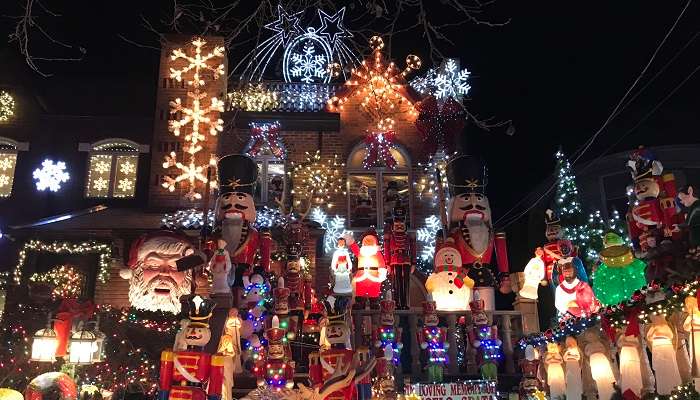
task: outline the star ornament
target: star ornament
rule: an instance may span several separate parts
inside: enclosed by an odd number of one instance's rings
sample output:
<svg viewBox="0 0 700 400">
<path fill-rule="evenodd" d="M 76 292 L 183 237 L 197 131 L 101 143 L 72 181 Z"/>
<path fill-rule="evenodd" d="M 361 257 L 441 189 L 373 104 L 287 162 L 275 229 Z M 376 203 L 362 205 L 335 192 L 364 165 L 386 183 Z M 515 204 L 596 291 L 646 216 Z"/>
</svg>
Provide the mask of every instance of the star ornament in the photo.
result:
<svg viewBox="0 0 700 400">
<path fill-rule="evenodd" d="M 303 11 L 301 11 L 294 13 L 287 13 L 279 3 L 278 6 L 277 12 L 278 16 L 278 19 L 263 26 L 264 27 L 278 33 L 275 36 L 279 35 L 283 46 L 286 46 L 292 38 L 300 34 L 303 31 L 299 25 L 299 19 Z"/>
<path fill-rule="evenodd" d="M 345 7 L 343 7 L 332 16 L 319 9 L 318 13 L 321 20 L 321 26 L 317 32 L 320 35 L 325 38 L 333 47 L 338 39 L 350 38 L 354 36 L 349 30 L 347 30 L 343 24 L 344 15 L 345 11 Z"/>
</svg>

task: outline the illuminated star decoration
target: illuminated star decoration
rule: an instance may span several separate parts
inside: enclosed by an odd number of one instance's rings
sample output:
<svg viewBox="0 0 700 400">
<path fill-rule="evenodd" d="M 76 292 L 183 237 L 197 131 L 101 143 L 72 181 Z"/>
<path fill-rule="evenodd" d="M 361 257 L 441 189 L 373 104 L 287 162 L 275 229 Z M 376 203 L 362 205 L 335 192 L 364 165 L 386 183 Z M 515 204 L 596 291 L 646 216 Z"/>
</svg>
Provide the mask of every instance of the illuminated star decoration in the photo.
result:
<svg viewBox="0 0 700 400">
<path fill-rule="evenodd" d="M 206 83 L 201 74 L 211 72 L 215 80 L 224 74 L 224 64 L 211 62 L 224 57 L 224 47 L 216 46 L 211 52 L 204 54 L 202 49 L 206 43 L 203 39 L 195 37 L 191 42 L 192 48 L 190 55 L 181 49 L 174 49 L 171 56 L 171 62 L 185 61 L 186 65 L 179 69 L 170 67 L 170 76 L 179 82 L 185 79 L 189 88 L 187 95 L 190 104 L 183 104 L 182 99 L 178 98 L 170 102 L 171 114 L 181 114 L 182 118 L 170 121 L 169 129 L 175 136 L 179 136 L 181 129 L 189 127 L 189 131 L 185 136 L 186 143 L 184 149 L 188 159 L 186 163 L 178 161 L 174 152 L 167 156 L 162 168 L 176 167 L 181 173 L 174 178 L 165 175 L 164 187 L 173 192 L 179 183 L 188 182 L 188 193 L 184 196 L 191 200 L 201 199 L 201 194 L 195 190 L 198 181 L 205 185 L 208 181 L 205 171 L 208 165 L 198 165 L 196 154 L 203 150 L 202 143 L 207 138 L 201 131 L 208 131 L 209 135 L 214 136 L 223 130 L 223 121 L 218 114 L 223 111 L 223 102 L 215 97 L 211 97 L 204 91 Z M 215 182 L 210 183 L 215 187 Z"/>
<path fill-rule="evenodd" d="M 262 80 L 271 61 L 282 52 L 282 71 L 285 82 L 328 83 L 331 78 L 359 63 L 359 59 L 352 51 L 348 44 L 353 36 L 344 26 L 342 22 L 345 11 L 344 7 L 331 16 L 318 9 L 321 25 L 318 29 L 312 26 L 302 27 L 300 21 L 303 11 L 292 13 L 286 11 L 278 4 L 276 20 L 264 26 L 275 33 L 259 44 L 233 68 L 233 72 L 243 68 L 240 74 L 241 80 L 254 82 Z"/>
<path fill-rule="evenodd" d="M 373 51 L 373 59 L 365 59 L 359 69 L 352 68 L 352 78 L 345 82 L 346 92 L 343 96 L 334 96 L 328 100 L 329 110 L 333 113 L 343 109 L 343 105 L 351 98 L 356 97 L 361 101 L 361 108 L 379 131 L 392 131 L 395 123 L 394 116 L 407 114 L 412 117 L 417 117 L 417 112 L 412 101 L 407 97 L 405 77 L 413 70 L 419 69 L 421 65 L 421 59 L 414 55 L 407 55 L 406 60 L 406 67 L 401 72 L 393 62 L 387 62 L 382 52 L 385 42 L 378 36 L 373 36 L 369 43 Z"/>
<path fill-rule="evenodd" d="M 49 190 L 56 193 L 61 187 L 61 183 L 64 183 L 68 181 L 70 177 L 69 173 L 65 172 L 66 167 L 65 163 L 60 161 L 55 163 L 53 160 L 47 159 L 42 162 L 42 167 L 34 170 L 33 177 L 36 182 L 36 186 L 37 190 L 42 191 Z"/>
<path fill-rule="evenodd" d="M 466 68 L 460 70 L 459 60 L 454 59 L 445 59 L 439 68 L 432 68 L 424 75 L 414 79 L 409 83 L 415 90 L 424 95 L 429 95 L 433 96 L 441 103 L 451 97 L 461 103 L 463 96 L 467 95 L 471 87 L 468 83 L 470 73 Z"/>
</svg>

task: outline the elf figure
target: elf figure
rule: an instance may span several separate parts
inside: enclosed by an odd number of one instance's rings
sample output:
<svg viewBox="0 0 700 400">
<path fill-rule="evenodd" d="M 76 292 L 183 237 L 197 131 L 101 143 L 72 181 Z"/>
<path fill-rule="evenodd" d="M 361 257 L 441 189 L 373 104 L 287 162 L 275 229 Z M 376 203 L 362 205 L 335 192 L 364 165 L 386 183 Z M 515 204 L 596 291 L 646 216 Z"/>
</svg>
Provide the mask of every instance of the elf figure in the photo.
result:
<svg viewBox="0 0 700 400">
<path fill-rule="evenodd" d="M 489 201 L 484 191 L 487 184 L 487 170 L 483 160 L 474 156 L 461 156 L 451 160 L 447 166 L 447 177 L 451 198 L 448 206 L 449 232 L 461 254 L 462 262 L 469 270 L 468 275 L 475 283 L 475 289 L 484 301 L 486 309 L 491 310 L 495 308 L 494 288 L 496 280 L 491 270 L 491 265 L 496 264 L 500 282 L 499 289 L 504 294 L 511 292 L 505 233 L 497 233 L 493 230 Z M 492 259 L 495 251 L 496 259 Z"/>
<path fill-rule="evenodd" d="M 404 206 L 396 205 L 393 210 L 393 222 L 384 229 L 384 251 L 385 263 L 390 266 L 393 274 L 394 282 L 394 289 L 396 290 L 398 299 L 397 306 L 398 310 L 405 310 L 409 308 L 410 279 L 416 263 L 416 247 L 415 240 L 408 234 L 406 222 L 407 211 Z"/>
<path fill-rule="evenodd" d="M 418 339 L 421 349 L 427 350 L 428 360 L 428 364 L 427 368 L 429 381 L 435 383 L 439 383 L 443 381 L 443 371 L 447 361 L 446 351 L 449 347 L 447 340 L 447 330 L 443 327 L 438 327 L 439 321 L 436 303 L 431 300 L 423 302 L 423 329 L 418 332 Z"/>
<path fill-rule="evenodd" d="M 474 299 L 470 304 L 472 315 L 473 329 L 468 333 L 469 339 L 472 344 L 477 350 L 477 358 L 479 365 L 481 374 L 483 379 L 497 380 L 497 375 L 498 363 L 502 356 L 500 349 L 502 342 L 498 337 L 497 326 L 489 323 L 488 317 L 484 310 L 484 302 L 475 292 Z"/>
<path fill-rule="evenodd" d="M 352 269 L 352 261 L 347 247 L 345 238 L 338 238 L 336 249 L 333 254 L 330 268 L 333 279 L 333 286 L 332 290 L 335 295 L 339 295 L 352 296 L 353 291 L 351 279 Z"/>
<path fill-rule="evenodd" d="M 237 305 L 243 290 L 243 273 L 250 273 L 258 254 L 260 267 L 265 271 L 269 271 L 271 238 L 269 230 L 259 232 L 253 227 L 256 217 L 256 211 L 253 196 L 258 177 L 258 166 L 251 158 L 244 155 L 235 154 L 224 156 L 219 160 L 217 169 L 219 181 L 219 196 L 216 203 L 215 212 L 217 228 L 220 238 L 226 243 L 225 250 L 229 253 L 233 267 L 229 276 L 229 283 L 234 289 L 234 300 Z"/>
<path fill-rule="evenodd" d="M 391 292 L 386 292 L 386 298 L 380 304 L 379 326 L 375 330 L 373 336 L 374 344 L 376 348 L 376 356 L 377 362 L 375 370 L 380 389 L 384 392 L 388 391 L 393 388 L 394 367 L 399 364 L 400 356 L 400 352 L 403 346 L 401 342 L 401 328 L 396 327 L 394 314 L 396 305 L 392 298 Z"/>
<path fill-rule="evenodd" d="M 676 191 L 674 175 L 670 173 L 663 174 L 663 166 L 649 150 L 641 147 L 630 155 L 630 159 L 627 164 L 634 180 L 634 192 L 637 202 L 631 206 L 629 213 L 629 232 L 638 256 L 644 258 L 654 258 L 658 255 L 661 246 L 673 240 L 679 239 L 679 232 L 673 228 L 675 224 L 679 223 L 681 218 L 676 209 L 675 201 Z M 665 266 L 659 265 L 662 270 Z"/>
<path fill-rule="evenodd" d="M 294 385 L 294 363 L 291 359 L 291 351 L 287 339 L 287 331 L 280 327 L 278 316 L 273 316 L 271 328 L 266 330 L 265 335 L 268 342 L 266 357 L 258 362 L 254 370 L 258 386 L 262 386 L 266 385 L 270 388 L 276 390 L 280 390 L 285 387 L 291 389 Z"/>
<path fill-rule="evenodd" d="M 327 321 L 321 331 L 321 341 L 328 344 L 328 348 L 323 349 L 318 353 L 311 353 L 309 360 L 309 377 L 314 387 L 319 387 L 335 373 L 350 365 L 353 360 L 353 352 L 351 348 L 350 330 L 347 319 L 347 306 L 349 301 L 347 297 L 334 298 L 330 295 L 325 302 Z M 351 383 L 349 385 L 329 395 L 326 399 L 331 400 L 351 400 L 355 394 L 355 384 Z"/>
<path fill-rule="evenodd" d="M 208 323 L 215 305 L 211 300 L 202 298 L 198 295 L 189 300 L 189 322 L 185 339 L 188 348 L 182 351 L 164 350 L 161 355 L 158 397 L 159 400 L 219 400 L 221 396 L 224 378 L 224 357 L 219 355 L 212 355 L 203 351 L 203 347 L 209 342 L 211 335 Z"/>
<path fill-rule="evenodd" d="M 353 285 L 355 288 L 356 301 L 355 306 L 360 309 L 364 309 L 368 300 L 372 309 L 377 309 L 382 283 L 387 278 L 387 270 L 380 246 L 378 235 L 373 228 L 364 233 L 362 240 L 362 247 L 358 246 L 350 234 L 343 236 L 349 245 L 351 250 L 358 259 L 358 269 L 353 278 Z"/>
</svg>

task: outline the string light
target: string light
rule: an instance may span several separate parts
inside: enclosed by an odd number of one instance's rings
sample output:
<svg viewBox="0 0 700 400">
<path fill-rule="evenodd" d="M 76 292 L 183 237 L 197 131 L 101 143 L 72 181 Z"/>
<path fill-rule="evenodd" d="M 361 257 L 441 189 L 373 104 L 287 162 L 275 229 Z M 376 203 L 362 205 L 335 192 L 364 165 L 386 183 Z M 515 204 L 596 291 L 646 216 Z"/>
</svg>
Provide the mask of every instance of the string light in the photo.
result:
<svg viewBox="0 0 700 400">
<path fill-rule="evenodd" d="M 53 288 L 51 295 L 54 299 L 77 298 L 82 292 L 84 284 L 85 276 L 72 266 L 66 265 L 62 265 L 44 273 L 35 273 L 30 277 L 30 281 L 40 283 L 50 284 Z"/>
<path fill-rule="evenodd" d="M 224 48 L 216 45 L 211 52 L 204 55 L 202 51 L 206 41 L 196 37 L 191 42 L 192 50 L 190 55 L 180 49 L 173 50 L 170 58 L 172 63 L 184 60 L 187 64 L 183 67 L 178 69 L 170 66 L 170 77 L 180 82 L 185 78 L 188 88 L 187 96 L 190 104 L 185 105 L 181 97 L 170 102 L 170 114 L 181 115 L 181 118 L 169 121 L 169 130 L 176 136 L 180 136 L 181 129 L 189 127 L 188 132 L 183 139 L 187 142 L 184 149 L 189 159 L 186 164 L 178 161 L 174 152 L 167 156 L 163 164 L 163 168 L 177 167 L 181 174 L 174 178 L 166 176 L 162 186 L 173 192 L 180 182 L 188 182 L 189 188 L 186 198 L 193 200 L 201 199 L 201 194 L 197 192 L 195 187 L 198 181 L 205 184 L 209 181 L 205 173 L 206 165 L 197 165 L 196 156 L 203 148 L 201 143 L 205 141 L 206 137 L 202 131 L 207 131 L 212 137 L 223 130 L 223 121 L 218 114 L 224 110 L 224 104 L 217 97 L 209 96 L 205 90 L 206 83 L 202 75 L 209 73 L 213 74 L 213 79 L 217 79 L 224 74 L 224 64 L 212 65 L 211 61 L 224 57 Z M 204 100 L 209 99 L 209 104 Z"/>
<path fill-rule="evenodd" d="M 15 114 L 15 101 L 13 97 L 9 92 L 0 89 L 0 122 L 5 122 L 10 120 Z"/>
<path fill-rule="evenodd" d="M 179 210 L 173 213 L 166 213 L 161 221 L 161 227 L 168 229 L 199 229 L 203 227 L 203 214 L 202 210 L 191 208 L 184 210 Z M 214 227 L 214 212 L 210 210 L 208 212 L 208 227 Z"/>
<path fill-rule="evenodd" d="M 261 83 L 256 84 L 248 83 L 241 88 L 228 93 L 229 109 L 236 109 L 244 111 L 256 112 L 269 111 L 276 109 L 279 105 L 279 94 L 275 91 L 269 90 Z"/>
<path fill-rule="evenodd" d="M 56 242 L 46 243 L 39 240 L 30 240 L 24 244 L 19 253 L 19 260 L 14 272 L 14 280 L 16 284 L 20 284 L 22 279 L 22 270 L 27 258 L 27 252 L 32 251 L 46 253 L 55 253 L 60 254 L 64 253 L 81 255 L 94 253 L 99 255 L 99 259 L 98 264 L 99 268 L 98 273 L 98 278 L 100 282 L 105 283 L 109 276 L 109 269 L 111 257 L 111 249 L 109 245 L 92 241 L 84 242 L 77 244 L 66 242 Z"/>
<path fill-rule="evenodd" d="M 345 164 L 340 162 L 337 154 L 330 158 L 322 160 L 320 150 L 318 150 L 312 155 L 308 152 L 305 153 L 305 161 L 301 163 L 291 163 L 291 169 L 288 173 L 293 183 L 293 189 L 291 192 L 294 196 L 294 206 L 301 204 L 301 199 L 305 199 L 309 201 L 309 205 L 324 206 L 331 208 L 335 205 L 332 201 L 333 196 L 342 194 L 344 196 L 346 193 L 343 187 L 344 181 L 344 175 L 343 171 Z"/>
<path fill-rule="evenodd" d="M 333 218 L 329 218 L 327 214 L 319 207 L 315 207 L 311 213 L 311 219 L 319 224 L 324 231 L 324 252 L 328 253 L 336 247 L 337 239 L 351 232 L 346 229 L 346 219 L 336 214 Z"/>
<path fill-rule="evenodd" d="M 398 163 L 391 152 L 396 148 L 394 141 L 396 134 L 392 129 L 387 131 L 375 132 L 368 132 L 365 140 L 366 150 L 366 154 L 363 160 L 363 168 L 368 169 L 375 167 L 385 167 L 390 169 L 394 169 Z"/>
<path fill-rule="evenodd" d="M 348 102 L 350 98 L 355 97 L 361 100 L 360 106 L 374 124 L 378 131 L 384 131 L 393 130 L 395 122 L 393 116 L 406 114 L 414 118 L 418 115 L 412 101 L 407 96 L 405 78 L 411 70 L 418 70 L 421 66 L 421 60 L 416 55 L 407 55 L 406 60 L 406 68 L 400 72 L 393 62 L 387 63 L 382 52 L 384 43 L 380 36 L 373 36 L 369 42 L 373 52 L 373 60 L 364 60 L 359 68 L 352 68 L 351 73 L 351 79 L 344 83 L 349 92 L 342 97 L 333 96 L 328 101 L 330 111 L 337 112 L 343 109 L 343 105 Z"/>
</svg>

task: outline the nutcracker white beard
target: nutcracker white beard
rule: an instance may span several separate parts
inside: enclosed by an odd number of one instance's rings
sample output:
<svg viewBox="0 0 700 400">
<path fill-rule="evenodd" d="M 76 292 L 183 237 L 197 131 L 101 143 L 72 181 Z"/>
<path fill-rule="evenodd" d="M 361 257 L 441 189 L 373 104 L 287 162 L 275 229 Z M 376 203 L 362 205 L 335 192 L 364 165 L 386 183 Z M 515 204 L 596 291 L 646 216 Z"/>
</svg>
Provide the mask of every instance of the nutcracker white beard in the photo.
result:
<svg viewBox="0 0 700 400">
<path fill-rule="evenodd" d="M 129 297 L 129 301 L 134 308 L 150 311 L 159 311 L 170 312 L 177 315 L 181 309 L 180 297 L 190 293 L 190 289 L 192 277 L 191 272 L 187 271 L 181 285 L 178 286 L 175 280 L 166 275 L 158 275 L 154 277 L 149 281 L 144 281 L 143 269 L 143 265 L 139 264 L 133 269 L 133 274 L 130 280 Z M 157 287 L 167 287 L 169 291 L 167 295 L 159 294 L 156 290 Z"/>
<path fill-rule="evenodd" d="M 240 243 L 242 232 L 243 225 L 245 220 L 241 218 L 234 219 L 226 219 L 222 221 L 222 239 L 227 243 L 226 248 L 230 253 L 234 253 L 238 248 Z"/>
<path fill-rule="evenodd" d="M 489 243 L 491 231 L 490 226 L 482 220 L 473 219 L 467 218 L 463 225 L 468 229 L 470 235 L 471 247 L 478 253 L 485 252 Z"/>
</svg>

